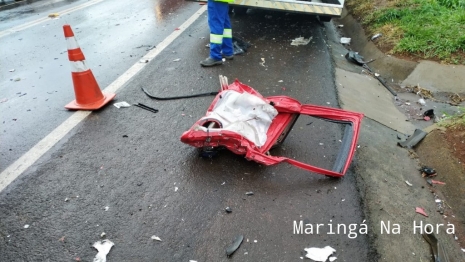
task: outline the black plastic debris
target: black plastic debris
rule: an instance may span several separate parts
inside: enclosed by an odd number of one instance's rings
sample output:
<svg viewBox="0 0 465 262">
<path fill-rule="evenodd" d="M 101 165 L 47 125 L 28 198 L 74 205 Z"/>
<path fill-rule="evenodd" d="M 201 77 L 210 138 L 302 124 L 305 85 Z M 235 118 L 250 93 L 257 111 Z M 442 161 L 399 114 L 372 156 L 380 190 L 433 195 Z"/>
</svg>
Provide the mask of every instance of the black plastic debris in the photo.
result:
<svg viewBox="0 0 465 262">
<path fill-rule="evenodd" d="M 364 61 L 364 57 L 353 51 L 349 51 L 345 56 L 347 60 L 353 63 L 363 67 L 363 68 L 368 70 L 368 73 L 377 79 L 389 92 L 395 96 L 397 96 L 397 93 L 389 86 L 387 84 L 384 80 L 375 74 L 371 68 L 366 64 L 370 63 Z"/>
<path fill-rule="evenodd" d="M 142 87 L 141 86 L 142 91 L 149 97 L 153 99 L 160 100 L 170 100 L 181 99 L 198 97 L 209 96 L 215 96 L 219 93 L 218 92 L 214 92 L 202 93 L 198 94 L 181 96 L 167 97 L 158 97 L 154 96 L 147 91 L 147 90 Z"/>
<path fill-rule="evenodd" d="M 251 45 L 251 44 L 235 36 L 233 36 L 232 39 L 233 43 L 234 55 L 238 55 L 247 52 L 247 50 Z"/>
<path fill-rule="evenodd" d="M 249 195 L 254 195 L 254 193 L 250 191 L 251 192 L 246 192 L 246 195 L 251 196 Z"/>
<path fill-rule="evenodd" d="M 145 105 L 140 103 L 136 104 L 133 105 L 140 108 L 141 108 L 154 113 L 157 113 L 159 110 Z"/>
<path fill-rule="evenodd" d="M 419 170 L 422 172 L 422 176 L 425 177 L 429 177 L 436 176 L 437 174 L 436 170 L 432 168 L 424 166 Z"/>
<path fill-rule="evenodd" d="M 232 211 L 233 210 L 229 207 L 226 207 L 225 210 L 227 213 L 231 213 Z"/>
<path fill-rule="evenodd" d="M 406 148 L 410 149 L 417 145 L 427 134 L 427 133 L 420 129 L 416 129 L 413 135 L 409 137 L 406 141 L 402 142 L 398 142 L 398 145 L 404 148 Z"/>
<path fill-rule="evenodd" d="M 448 262 L 450 261 L 448 256 L 444 249 L 443 245 L 440 243 L 433 233 L 429 234 L 424 233 L 426 234 L 422 234 L 423 238 L 430 244 L 432 250 L 434 261 L 435 262 Z"/>
<path fill-rule="evenodd" d="M 236 236 L 232 244 L 226 249 L 226 253 L 229 258 L 237 249 L 238 249 L 242 242 L 244 238 L 243 235 L 238 235 L 240 236 Z"/>
<path fill-rule="evenodd" d="M 433 117 L 435 116 L 434 111 L 434 109 L 430 109 L 426 111 L 423 113 L 423 116 Z"/>
</svg>

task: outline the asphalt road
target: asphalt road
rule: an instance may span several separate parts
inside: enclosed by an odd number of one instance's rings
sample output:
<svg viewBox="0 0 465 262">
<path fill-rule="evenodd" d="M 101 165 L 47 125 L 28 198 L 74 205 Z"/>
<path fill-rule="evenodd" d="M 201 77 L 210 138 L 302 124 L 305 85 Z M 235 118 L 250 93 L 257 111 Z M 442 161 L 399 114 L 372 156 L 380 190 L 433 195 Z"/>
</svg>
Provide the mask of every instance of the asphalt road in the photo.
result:
<svg viewBox="0 0 465 262">
<path fill-rule="evenodd" d="M 118 109 L 110 105 L 93 113 L 0 194 L 0 261 L 91 261 L 97 252 L 92 246 L 103 232 L 115 244 L 108 256 L 109 261 L 298 261 L 304 256 L 304 248 L 331 246 L 337 250 L 338 261 L 369 261 L 369 248 L 365 234 L 350 239 L 347 233 L 329 234 L 329 224 L 359 224 L 364 220 L 352 169 L 341 179 L 333 179 L 307 172 L 285 164 L 269 167 L 261 166 L 226 151 L 212 159 L 201 159 L 197 150 L 179 142 L 179 136 L 204 114 L 213 99 L 209 97 L 158 102 L 151 100 L 140 91 L 141 86 L 160 97 L 216 91 L 219 87 L 218 75 L 224 75 L 250 85 L 265 96 L 282 94 L 294 97 L 305 103 L 337 107 L 331 60 L 326 44 L 324 28 L 312 17 L 270 12 L 254 12 L 242 17 L 232 16 L 233 34 L 250 42 L 252 46 L 247 53 L 215 68 L 201 68 L 199 62 L 208 56 L 208 28 L 205 13 L 198 19 L 117 93 L 117 101 L 140 102 L 159 109 L 157 114 L 134 107 Z M 2 64 L 0 92 L 10 98 L 0 105 L 2 112 L 2 168 L 13 161 L 72 113 L 62 109 L 73 97 L 61 28 L 62 21 L 52 20 L 54 40 L 44 40 L 51 29 L 42 24 L 5 36 L 1 40 L 11 48 L 2 48 L 0 53 L 16 72 L 7 72 Z M 198 4 L 180 1 L 178 6 L 161 10 L 147 7 L 163 1 L 110 1 L 102 2 L 69 14 L 68 22 L 74 25 L 76 35 L 90 66 L 103 88 L 140 59 L 146 50 L 140 45 L 156 45 L 199 8 Z M 301 117 L 283 146 L 271 153 L 285 155 L 329 169 L 335 158 L 341 137 L 341 126 L 321 120 Z M 293 221 L 325 225 L 319 234 L 293 234 Z M 224 250 L 239 233 L 245 238 L 239 250 L 229 259 Z M 296 47 L 290 45 L 291 40 L 299 36 L 314 37 L 310 44 Z M 25 96 L 10 96 L 21 90 L 28 90 Z M 26 40 L 30 38 L 47 42 L 42 44 Z M 151 240 L 152 235 L 160 237 L 162 242 Z M 228 206 L 233 210 L 229 215 L 223 210 Z M 11 17 L 12 26 L 20 23 Z M 9 81 L 17 77 L 21 77 L 21 81 Z M 24 110 L 30 104 L 31 111 Z M 252 190 L 254 195 L 245 195 Z"/>
</svg>

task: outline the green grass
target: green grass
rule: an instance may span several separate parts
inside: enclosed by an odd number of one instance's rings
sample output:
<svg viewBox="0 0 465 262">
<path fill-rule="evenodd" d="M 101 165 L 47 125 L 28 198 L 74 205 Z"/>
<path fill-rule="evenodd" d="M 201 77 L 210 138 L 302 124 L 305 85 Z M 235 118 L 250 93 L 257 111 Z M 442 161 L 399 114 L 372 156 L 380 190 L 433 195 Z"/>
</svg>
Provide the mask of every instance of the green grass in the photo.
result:
<svg viewBox="0 0 465 262">
<path fill-rule="evenodd" d="M 369 32 L 382 32 L 387 41 L 391 44 L 391 53 L 405 53 L 426 59 L 436 59 L 451 63 L 461 64 L 465 64 L 465 0 L 420 0 L 390 1 L 383 7 L 378 8 L 374 13 L 371 9 L 356 8 L 362 5 L 366 6 L 368 1 L 362 1 L 358 5 L 355 0 L 348 5 L 359 11 L 359 16 L 363 17 L 362 22 Z"/>
<path fill-rule="evenodd" d="M 465 126 L 465 107 L 459 107 L 459 111 L 457 114 L 453 115 L 446 115 L 446 117 L 442 119 L 440 123 L 438 124 L 441 126 L 449 127 L 456 126 Z"/>
</svg>

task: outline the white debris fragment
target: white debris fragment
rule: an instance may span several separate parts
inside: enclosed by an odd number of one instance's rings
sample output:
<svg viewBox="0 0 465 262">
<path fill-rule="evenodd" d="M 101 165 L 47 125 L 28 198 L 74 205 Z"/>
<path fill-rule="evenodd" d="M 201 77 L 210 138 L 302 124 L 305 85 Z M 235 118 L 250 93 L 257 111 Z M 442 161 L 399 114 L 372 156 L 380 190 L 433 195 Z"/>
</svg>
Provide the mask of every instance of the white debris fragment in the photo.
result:
<svg viewBox="0 0 465 262">
<path fill-rule="evenodd" d="M 324 143 L 319 143 L 320 146 L 324 145 Z"/>
<path fill-rule="evenodd" d="M 436 199 L 435 202 L 437 203 L 441 203 L 443 201 L 440 199 Z"/>
<path fill-rule="evenodd" d="M 194 260 L 193 260 L 189 260 L 189 262 L 198 262 Z"/>
<path fill-rule="evenodd" d="M 405 181 L 405 182 L 408 186 L 412 186 L 412 185 L 409 181 Z"/>
<path fill-rule="evenodd" d="M 103 209 L 106 211 L 110 210 L 109 209 L 109 206 L 107 206 Z"/>
<path fill-rule="evenodd" d="M 323 262 L 327 261 L 328 257 L 332 255 L 336 250 L 329 246 L 327 246 L 323 248 L 315 248 L 315 247 L 303 249 L 307 252 L 306 257 L 315 261 L 319 262 Z"/>
<path fill-rule="evenodd" d="M 371 39 L 373 41 L 378 38 L 382 36 L 382 34 L 380 33 L 373 35 Z"/>
<path fill-rule="evenodd" d="M 254 240 L 254 243 L 257 243 L 257 240 Z"/>
<path fill-rule="evenodd" d="M 343 37 L 341 37 L 340 42 L 342 44 L 350 44 L 351 42 L 351 38 Z"/>
<path fill-rule="evenodd" d="M 67 198 L 66 197 L 64 201 L 67 202 L 70 200 Z"/>
<path fill-rule="evenodd" d="M 27 224 L 25 225 L 24 226 L 25 229 L 29 228 L 29 225 Z"/>
<path fill-rule="evenodd" d="M 113 104 L 116 108 L 120 108 L 122 107 L 126 108 L 131 106 L 130 104 L 124 101 L 122 102 L 115 103 Z"/>
<path fill-rule="evenodd" d="M 277 81 L 281 83 L 284 81 L 282 80 Z"/>
<path fill-rule="evenodd" d="M 154 235 L 152 236 L 151 237 L 152 240 L 160 241 L 161 242 L 162 241 L 158 236 Z"/>
<path fill-rule="evenodd" d="M 10 69 L 9 72 L 14 72 L 16 70 L 14 69 Z"/>
<path fill-rule="evenodd" d="M 100 236 L 102 238 L 106 236 L 106 233 L 104 232 L 102 232 Z"/>
<path fill-rule="evenodd" d="M 341 24 L 336 27 L 340 28 L 343 28 L 345 26 Z"/>
<path fill-rule="evenodd" d="M 329 260 L 331 262 L 336 260 L 338 258 L 336 257 L 330 257 Z"/>
<path fill-rule="evenodd" d="M 422 106 L 426 105 L 426 101 L 422 98 L 418 100 L 418 104 L 419 102 Z"/>
<path fill-rule="evenodd" d="M 225 185 L 227 183 L 225 182 L 224 182 L 220 185 Z"/>
<path fill-rule="evenodd" d="M 113 242 L 107 239 L 106 240 L 98 241 L 93 244 L 93 246 L 98 252 L 93 260 L 93 262 L 106 262 L 106 255 L 107 255 L 114 244 Z"/>
<path fill-rule="evenodd" d="M 265 58 L 261 58 L 262 62 L 259 63 L 260 65 L 265 66 L 264 64 L 265 62 Z"/>
<path fill-rule="evenodd" d="M 174 191 L 177 192 L 178 191 L 178 187 L 175 187 Z"/>
<path fill-rule="evenodd" d="M 147 63 L 150 61 L 147 59 L 142 59 L 138 62 L 143 63 Z"/>
<path fill-rule="evenodd" d="M 174 59 L 173 62 L 178 62 L 182 59 L 178 58 L 176 59 Z"/>
<path fill-rule="evenodd" d="M 460 249 L 463 250 L 461 251 L 465 253 L 465 248 Z"/>
<path fill-rule="evenodd" d="M 378 77 L 381 75 L 379 73 L 375 73 L 375 76 Z"/>
<path fill-rule="evenodd" d="M 294 39 L 293 39 L 291 43 L 291 45 L 296 46 L 303 45 L 307 45 L 312 39 L 312 37 L 310 37 L 307 39 L 306 39 L 303 37 L 299 37 Z"/>
<path fill-rule="evenodd" d="M 404 104 L 409 105 L 412 103 L 407 102 Z"/>
</svg>

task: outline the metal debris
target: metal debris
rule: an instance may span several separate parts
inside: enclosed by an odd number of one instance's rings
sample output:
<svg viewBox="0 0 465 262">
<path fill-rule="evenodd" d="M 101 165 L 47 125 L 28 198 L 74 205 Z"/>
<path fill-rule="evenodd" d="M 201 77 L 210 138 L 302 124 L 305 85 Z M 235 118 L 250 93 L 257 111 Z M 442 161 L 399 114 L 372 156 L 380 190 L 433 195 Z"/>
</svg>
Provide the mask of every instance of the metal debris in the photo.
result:
<svg viewBox="0 0 465 262">
<path fill-rule="evenodd" d="M 145 105 L 141 103 L 136 103 L 138 104 L 132 104 L 135 106 L 146 110 L 154 113 L 157 113 L 159 110 Z"/>
</svg>

